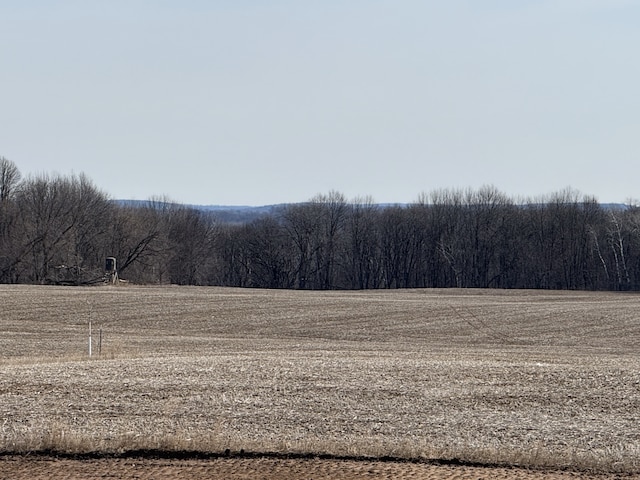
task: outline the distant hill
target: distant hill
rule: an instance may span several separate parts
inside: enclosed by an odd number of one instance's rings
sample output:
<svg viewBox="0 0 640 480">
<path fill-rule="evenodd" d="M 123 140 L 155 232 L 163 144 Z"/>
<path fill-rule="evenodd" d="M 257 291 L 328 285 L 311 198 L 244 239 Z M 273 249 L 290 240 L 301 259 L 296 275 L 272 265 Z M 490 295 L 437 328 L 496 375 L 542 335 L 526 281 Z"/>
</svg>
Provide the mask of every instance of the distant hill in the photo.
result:
<svg viewBox="0 0 640 480">
<path fill-rule="evenodd" d="M 275 204 L 277 205 L 255 206 L 236 206 L 214 205 L 186 205 L 189 207 L 202 211 L 212 213 L 216 218 L 225 223 L 248 223 L 261 217 L 275 214 L 283 210 L 287 204 Z"/>
<path fill-rule="evenodd" d="M 225 205 L 205 205 L 183 204 L 168 204 L 163 202 L 144 200 L 114 200 L 114 202 L 120 205 L 138 207 L 147 206 L 151 204 L 159 206 L 175 205 L 194 209 L 211 214 L 222 223 L 237 224 L 243 224 L 248 223 L 265 216 L 275 215 L 283 211 L 287 206 L 296 204 L 277 204 L 261 206 Z M 621 203 L 604 203 L 599 206 L 606 210 L 623 210 L 629 208 L 629 206 Z M 406 207 L 408 204 L 392 204 L 387 203 L 375 205 L 380 209 L 392 207 Z"/>
<path fill-rule="evenodd" d="M 161 206 L 169 206 L 174 205 L 188 208 L 192 208 L 200 211 L 210 213 L 223 223 L 232 223 L 237 224 L 248 223 L 264 216 L 275 214 L 284 209 L 288 204 L 280 204 L 260 206 L 224 205 L 204 205 L 182 204 L 170 204 L 163 202 L 144 200 L 131 200 L 117 199 L 114 203 L 125 206 L 140 207 L 152 205 Z"/>
</svg>

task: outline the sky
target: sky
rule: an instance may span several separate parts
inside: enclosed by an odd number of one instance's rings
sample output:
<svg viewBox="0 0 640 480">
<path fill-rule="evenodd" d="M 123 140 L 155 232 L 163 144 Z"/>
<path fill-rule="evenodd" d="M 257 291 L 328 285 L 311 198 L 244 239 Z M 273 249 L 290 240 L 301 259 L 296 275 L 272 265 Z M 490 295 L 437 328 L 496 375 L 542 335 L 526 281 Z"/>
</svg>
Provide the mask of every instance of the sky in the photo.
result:
<svg viewBox="0 0 640 480">
<path fill-rule="evenodd" d="M 302 202 L 334 190 L 351 200 L 366 196 L 379 203 L 407 203 L 438 189 L 475 189 L 490 184 L 514 199 L 536 197 L 571 188 L 604 202 L 623 202 L 640 197 L 640 0 L 109 0 L 0 0 L 0 155 L 15 162 L 24 177 L 44 174 L 85 175 L 112 198 L 141 200 L 162 197 L 182 204 L 255 205 Z"/>
</svg>

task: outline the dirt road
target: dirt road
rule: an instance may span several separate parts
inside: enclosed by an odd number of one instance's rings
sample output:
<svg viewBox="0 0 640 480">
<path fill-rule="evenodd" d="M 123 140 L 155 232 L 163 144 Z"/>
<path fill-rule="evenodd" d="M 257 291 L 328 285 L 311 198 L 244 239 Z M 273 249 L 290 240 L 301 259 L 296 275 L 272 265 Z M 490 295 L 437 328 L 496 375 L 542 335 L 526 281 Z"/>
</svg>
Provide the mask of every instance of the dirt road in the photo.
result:
<svg viewBox="0 0 640 480">
<path fill-rule="evenodd" d="M 537 471 L 513 468 L 489 468 L 470 466 L 421 464 L 417 463 L 311 459 L 240 458 L 186 459 L 114 458 L 83 460 L 61 459 L 50 457 L 7 456 L 0 459 L 0 478 L 18 480 L 58 479 L 63 480 L 120 479 L 155 480 L 161 479 L 218 480 L 226 479 L 265 480 L 269 479 L 292 480 L 297 479 L 332 480 L 351 479 L 472 480 L 484 479 L 503 480 L 554 480 L 585 479 L 592 480 L 640 478 L 636 477 L 611 475 L 601 476 L 575 472 Z"/>
</svg>

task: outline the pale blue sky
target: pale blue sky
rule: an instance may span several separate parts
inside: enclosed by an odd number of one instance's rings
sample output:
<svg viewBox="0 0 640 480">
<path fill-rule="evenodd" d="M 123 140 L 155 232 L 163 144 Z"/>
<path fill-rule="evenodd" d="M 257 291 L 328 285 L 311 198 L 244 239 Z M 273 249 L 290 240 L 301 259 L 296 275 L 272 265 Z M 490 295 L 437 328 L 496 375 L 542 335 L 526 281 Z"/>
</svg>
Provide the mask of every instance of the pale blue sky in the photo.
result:
<svg viewBox="0 0 640 480">
<path fill-rule="evenodd" d="M 109 1 L 75 0 L 0 0 L 0 154 L 14 161 L 25 175 L 42 172 L 85 173 L 111 197 L 143 199 L 163 195 L 181 203 L 258 205 L 302 201 L 334 189 L 350 197 L 369 195 L 377 202 L 409 202 L 434 189 L 475 187 L 490 183 L 514 198 L 545 194 L 570 186 L 603 202 L 620 202 L 640 196 L 640 1 L 608 0 L 357 0 Z"/>
</svg>

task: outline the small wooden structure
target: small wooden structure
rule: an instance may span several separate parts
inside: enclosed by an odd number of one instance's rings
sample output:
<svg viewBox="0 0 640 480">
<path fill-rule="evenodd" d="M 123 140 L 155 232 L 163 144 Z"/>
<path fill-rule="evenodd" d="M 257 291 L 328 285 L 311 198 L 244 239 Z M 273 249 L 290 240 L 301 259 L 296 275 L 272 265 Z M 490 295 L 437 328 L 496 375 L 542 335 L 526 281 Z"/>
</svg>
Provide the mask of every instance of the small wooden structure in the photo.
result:
<svg viewBox="0 0 640 480">
<path fill-rule="evenodd" d="M 118 283 L 118 277 L 116 259 L 115 257 L 107 257 L 105 263 L 105 279 L 107 283 L 114 284 Z"/>
</svg>

